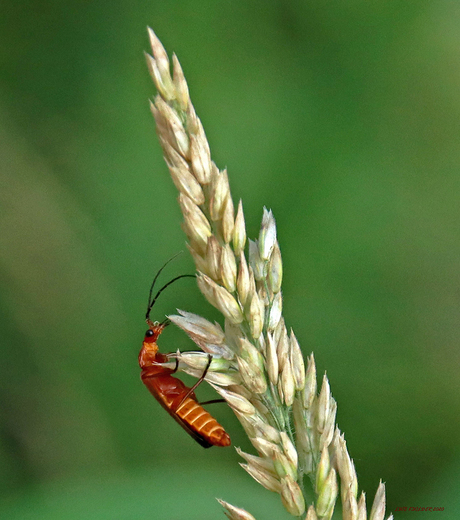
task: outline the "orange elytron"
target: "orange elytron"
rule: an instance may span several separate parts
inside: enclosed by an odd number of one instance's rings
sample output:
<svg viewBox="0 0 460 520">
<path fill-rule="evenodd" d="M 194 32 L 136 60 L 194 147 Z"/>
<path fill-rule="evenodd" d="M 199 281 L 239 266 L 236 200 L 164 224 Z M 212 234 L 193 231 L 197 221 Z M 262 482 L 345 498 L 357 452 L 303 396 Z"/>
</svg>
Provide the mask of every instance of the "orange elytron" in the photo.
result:
<svg viewBox="0 0 460 520">
<path fill-rule="evenodd" d="M 146 320 L 149 327 L 145 335 L 142 348 L 139 355 L 139 363 L 141 370 L 141 379 L 150 392 L 163 407 L 182 427 L 186 432 L 205 448 L 213 446 L 227 446 L 231 444 L 230 437 L 224 429 L 197 401 L 194 390 L 204 379 L 213 357 L 209 355 L 209 361 L 202 375 L 195 385 L 189 388 L 183 382 L 172 375 L 178 370 L 178 358 L 174 369 L 164 367 L 158 364 L 170 361 L 168 356 L 159 352 L 157 341 L 158 337 L 169 323 L 168 319 L 160 323 L 155 323 L 150 320 L 149 315 L 153 305 L 161 292 L 169 285 L 179 278 L 192 275 L 183 275 L 175 278 L 159 290 L 152 300 L 152 291 L 156 280 L 164 266 L 157 274 L 150 289 L 149 300 L 146 316 Z"/>
</svg>

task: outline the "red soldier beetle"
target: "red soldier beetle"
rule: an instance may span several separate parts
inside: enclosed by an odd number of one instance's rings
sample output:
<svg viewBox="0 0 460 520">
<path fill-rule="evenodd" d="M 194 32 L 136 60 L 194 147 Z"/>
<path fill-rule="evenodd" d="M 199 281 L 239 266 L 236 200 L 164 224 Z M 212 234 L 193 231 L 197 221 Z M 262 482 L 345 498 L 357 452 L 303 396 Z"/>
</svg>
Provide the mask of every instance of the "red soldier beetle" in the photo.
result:
<svg viewBox="0 0 460 520">
<path fill-rule="evenodd" d="M 188 387 L 179 379 L 172 375 L 178 370 L 179 362 L 177 357 L 174 370 L 160 365 L 170 361 L 170 356 L 159 352 L 157 340 L 164 328 L 171 323 L 167 318 L 161 323 L 151 321 L 150 316 L 151 309 L 161 292 L 172 283 L 181 278 L 188 277 L 195 277 L 195 275 L 181 275 L 171 280 L 158 291 L 154 298 L 152 298 L 153 289 L 158 276 L 169 261 L 157 273 L 150 288 L 148 305 L 146 315 L 146 321 L 149 327 L 145 335 L 142 348 L 139 355 L 139 363 L 141 370 L 141 379 L 150 392 L 166 411 L 181 425 L 184 430 L 202 446 L 206 448 L 213 446 L 227 446 L 231 444 L 230 437 L 221 425 L 198 402 L 194 392 L 204 379 L 212 361 L 212 356 L 208 355 L 208 362 L 200 378 L 192 387 Z"/>
</svg>

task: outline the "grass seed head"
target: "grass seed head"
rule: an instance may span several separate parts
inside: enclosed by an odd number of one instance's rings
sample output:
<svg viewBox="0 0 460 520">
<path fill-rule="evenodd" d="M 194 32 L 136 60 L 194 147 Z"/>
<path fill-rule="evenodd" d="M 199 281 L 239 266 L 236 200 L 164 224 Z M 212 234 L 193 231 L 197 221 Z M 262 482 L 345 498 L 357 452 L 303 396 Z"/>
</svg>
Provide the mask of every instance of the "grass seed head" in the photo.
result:
<svg viewBox="0 0 460 520">
<path fill-rule="evenodd" d="M 153 31 L 149 29 L 152 56 L 146 55 L 147 65 L 159 93 L 150 106 L 156 121 L 158 137 L 173 181 L 179 192 L 179 200 L 184 219 L 182 226 L 188 238 L 188 246 L 198 271 L 197 284 L 206 299 L 225 316 L 225 331 L 198 316 L 180 310 L 178 316 L 171 316 L 171 320 L 185 331 L 204 352 L 215 356 L 205 377 L 233 409 L 258 453 L 258 457 L 240 453 L 246 460 L 245 469 L 262 485 L 280 494 L 286 509 L 294 516 L 304 515 L 305 503 L 300 484 L 304 474 L 316 482 L 316 506 L 309 506 L 306 520 L 330 520 L 338 493 L 337 471 L 340 477 L 345 520 L 353 518 L 366 519 L 364 494 L 356 503 L 358 485 L 354 465 L 347 451 L 345 441 L 335 424 L 337 404 L 331 395 L 328 379 L 324 377 L 319 397 L 317 393 L 316 371 L 313 355 L 308 358 L 306 371 L 300 347 L 292 330 L 289 337 L 282 314 L 281 284 L 283 275 L 282 259 L 277 237 L 276 223 L 272 211 L 264 208 L 258 240 L 249 240 L 248 262 L 244 254 L 247 237 L 242 202 L 238 204 L 236 217 L 226 170 L 220 171 L 212 160 L 208 140 L 190 99 L 188 86 L 178 59 L 173 55 L 171 68 L 167 53 Z M 200 377 L 209 357 L 205 353 L 171 354 L 171 367 L 176 356 L 179 360 L 179 369 Z M 382 520 L 385 512 L 385 489 L 382 483 L 377 490 L 369 520 Z M 233 520 L 255 520 L 245 511 L 222 501 L 227 516 Z M 292 415 L 295 423 L 295 436 L 291 426 Z"/>
</svg>

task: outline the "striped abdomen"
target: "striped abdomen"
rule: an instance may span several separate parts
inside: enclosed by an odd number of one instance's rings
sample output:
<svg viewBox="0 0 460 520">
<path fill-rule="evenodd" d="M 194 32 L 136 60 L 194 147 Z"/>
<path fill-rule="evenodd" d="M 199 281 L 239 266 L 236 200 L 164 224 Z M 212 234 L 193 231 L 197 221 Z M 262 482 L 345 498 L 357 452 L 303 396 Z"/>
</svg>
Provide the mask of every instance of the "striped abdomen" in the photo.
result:
<svg viewBox="0 0 460 520">
<path fill-rule="evenodd" d="M 195 401 L 189 397 L 184 401 L 176 411 L 177 415 L 181 420 L 184 423 L 200 437 L 211 445 L 225 447 L 231 444 L 230 438 L 222 426 L 200 405 Z"/>
</svg>

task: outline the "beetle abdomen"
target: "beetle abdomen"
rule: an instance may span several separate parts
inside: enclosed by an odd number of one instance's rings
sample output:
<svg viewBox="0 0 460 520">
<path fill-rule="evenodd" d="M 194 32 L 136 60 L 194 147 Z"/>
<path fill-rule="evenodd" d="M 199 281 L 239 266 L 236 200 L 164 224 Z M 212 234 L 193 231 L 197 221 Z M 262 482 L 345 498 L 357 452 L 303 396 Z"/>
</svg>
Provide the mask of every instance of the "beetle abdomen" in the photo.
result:
<svg viewBox="0 0 460 520">
<path fill-rule="evenodd" d="M 223 447 L 231 445 L 230 437 L 221 425 L 199 404 L 191 398 L 187 398 L 176 411 L 181 420 L 185 423 L 200 436 L 213 445 Z"/>
</svg>

